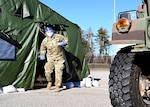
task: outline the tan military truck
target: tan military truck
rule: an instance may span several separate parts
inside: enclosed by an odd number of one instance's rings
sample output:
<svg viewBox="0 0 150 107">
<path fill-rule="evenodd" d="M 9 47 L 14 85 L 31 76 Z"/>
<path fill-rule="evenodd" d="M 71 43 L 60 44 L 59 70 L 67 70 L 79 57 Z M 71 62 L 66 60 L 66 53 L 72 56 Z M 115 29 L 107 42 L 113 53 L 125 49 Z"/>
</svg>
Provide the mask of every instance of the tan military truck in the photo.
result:
<svg viewBox="0 0 150 107">
<path fill-rule="evenodd" d="M 138 6 L 137 10 L 126 11 L 118 13 L 118 21 L 113 24 L 112 39 L 110 42 L 112 44 L 128 44 L 130 45 L 120 49 L 115 56 L 111 65 L 109 79 L 109 91 L 110 95 L 111 103 L 114 107 L 150 107 L 150 0 L 142 0 L 142 5 Z"/>
</svg>

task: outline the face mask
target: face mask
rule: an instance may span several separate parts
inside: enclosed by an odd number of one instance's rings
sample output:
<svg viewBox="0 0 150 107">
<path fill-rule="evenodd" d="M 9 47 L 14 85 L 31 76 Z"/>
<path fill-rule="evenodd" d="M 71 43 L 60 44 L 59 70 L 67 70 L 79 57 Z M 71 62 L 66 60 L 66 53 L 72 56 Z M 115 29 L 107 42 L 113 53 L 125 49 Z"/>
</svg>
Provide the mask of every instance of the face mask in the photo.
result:
<svg viewBox="0 0 150 107">
<path fill-rule="evenodd" d="M 47 36 L 52 37 L 53 36 L 53 32 L 49 32 L 45 34 L 47 34 Z"/>
</svg>

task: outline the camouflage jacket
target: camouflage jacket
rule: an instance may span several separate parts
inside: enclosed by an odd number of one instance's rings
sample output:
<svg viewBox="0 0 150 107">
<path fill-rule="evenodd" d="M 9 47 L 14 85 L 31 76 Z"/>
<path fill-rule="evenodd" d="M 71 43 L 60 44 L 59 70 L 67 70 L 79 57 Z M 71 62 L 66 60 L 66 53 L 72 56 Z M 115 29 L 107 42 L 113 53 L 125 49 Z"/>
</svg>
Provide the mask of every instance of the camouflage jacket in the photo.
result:
<svg viewBox="0 0 150 107">
<path fill-rule="evenodd" d="M 63 51 L 61 46 L 58 46 L 58 43 L 64 41 L 68 42 L 68 39 L 62 35 L 58 34 L 53 34 L 55 35 L 51 38 L 47 36 L 44 38 L 41 44 L 40 49 L 40 55 L 45 55 L 45 53 L 48 59 L 50 58 L 51 59 L 55 59 L 56 60 L 62 57 L 63 57 Z"/>
</svg>

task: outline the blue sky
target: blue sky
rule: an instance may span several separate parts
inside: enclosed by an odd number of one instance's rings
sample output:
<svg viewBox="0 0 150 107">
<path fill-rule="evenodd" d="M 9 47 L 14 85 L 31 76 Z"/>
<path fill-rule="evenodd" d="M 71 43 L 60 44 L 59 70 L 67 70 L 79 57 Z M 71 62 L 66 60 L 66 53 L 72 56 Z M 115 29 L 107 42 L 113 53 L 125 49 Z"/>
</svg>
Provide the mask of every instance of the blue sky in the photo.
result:
<svg viewBox="0 0 150 107">
<path fill-rule="evenodd" d="M 70 21 L 78 25 L 82 30 L 87 31 L 90 27 L 95 35 L 96 33 L 97 35 L 97 30 L 101 27 L 106 28 L 111 39 L 112 27 L 114 20 L 114 0 L 38 0 L 40 1 L 58 13 Z M 119 12 L 127 10 L 137 10 L 138 5 L 140 5 L 142 4 L 142 0 L 123 0 L 125 1 L 120 0 L 116 0 L 116 16 Z"/>
<path fill-rule="evenodd" d="M 85 31 L 91 28 L 94 34 L 96 34 L 98 29 L 101 27 L 102 27 L 107 29 L 110 36 L 111 36 L 112 25 L 114 21 L 114 0 L 39 0 L 43 3 L 70 21 L 76 24 L 81 27 Z M 120 0 L 116 0 L 116 14 L 121 11 L 137 9 L 137 6 L 140 5 L 142 0 L 136 0 L 138 1 L 132 0 L 126 0 L 124 1 Z"/>
</svg>

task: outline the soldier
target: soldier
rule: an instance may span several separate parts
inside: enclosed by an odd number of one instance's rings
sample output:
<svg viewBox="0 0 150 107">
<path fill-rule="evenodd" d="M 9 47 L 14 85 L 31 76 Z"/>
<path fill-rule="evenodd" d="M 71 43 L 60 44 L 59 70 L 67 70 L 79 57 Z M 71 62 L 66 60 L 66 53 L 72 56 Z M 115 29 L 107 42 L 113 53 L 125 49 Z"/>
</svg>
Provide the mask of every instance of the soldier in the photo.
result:
<svg viewBox="0 0 150 107">
<path fill-rule="evenodd" d="M 52 80 L 51 75 L 54 69 L 55 69 L 55 91 L 58 92 L 60 91 L 60 87 L 62 83 L 62 77 L 64 66 L 65 68 L 64 63 L 65 61 L 63 55 L 63 46 L 66 46 L 68 42 L 68 39 L 62 35 L 58 34 L 54 34 L 54 32 L 53 28 L 49 27 L 48 26 L 45 30 L 45 34 L 46 36 L 43 40 L 40 47 L 40 58 L 41 60 L 45 60 L 45 54 L 47 58 L 47 62 L 46 62 L 44 67 L 45 71 L 45 75 L 48 82 L 47 87 L 47 89 L 50 89 L 52 85 Z"/>
</svg>

